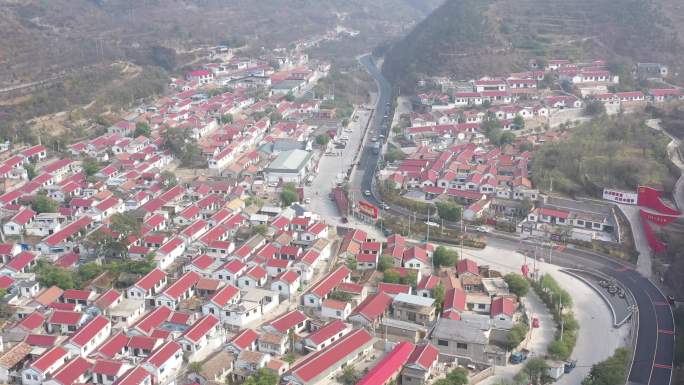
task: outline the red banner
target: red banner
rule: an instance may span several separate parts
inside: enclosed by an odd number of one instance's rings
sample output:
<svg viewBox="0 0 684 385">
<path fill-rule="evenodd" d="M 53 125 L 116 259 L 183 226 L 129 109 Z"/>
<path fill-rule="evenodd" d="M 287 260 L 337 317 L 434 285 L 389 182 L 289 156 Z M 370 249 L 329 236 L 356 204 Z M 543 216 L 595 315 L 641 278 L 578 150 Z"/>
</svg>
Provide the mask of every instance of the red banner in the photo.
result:
<svg viewBox="0 0 684 385">
<path fill-rule="evenodd" d="M 658 239 L 657 238 L 654 232 L 651 228 L 648 221 L 642 216 L 642 221 L 641 219 L 643 229 L 650 247 L 655 253 L 659 253 L 663 252 L 667 250 L 667 245 Z"/>
<path fill-rule="evenodd" d="M 660 198 L 661 192 L 650 187 L 643 186 L 639 186 L 638 191 L 638 205 L 640 205 L 654 210 L 664 214 L 673 215 L 678 216 L 682 214 L 681 212 L 668 206 L 664 204 Z"/>
<path fill-rule="evenodd" d="M 642 218 L 660 226 L 664 226 L 670 224 L 679 217 L 676 216 L 659 214 L 647 212 L 640 208 L 640 214 Z"/>
<path fill-rule="evenodd" d="M 363 200 L 359 200 L 359 212 L 376 220 L 379 216 L 379 209 L 375 206 Z"/>
</svg>

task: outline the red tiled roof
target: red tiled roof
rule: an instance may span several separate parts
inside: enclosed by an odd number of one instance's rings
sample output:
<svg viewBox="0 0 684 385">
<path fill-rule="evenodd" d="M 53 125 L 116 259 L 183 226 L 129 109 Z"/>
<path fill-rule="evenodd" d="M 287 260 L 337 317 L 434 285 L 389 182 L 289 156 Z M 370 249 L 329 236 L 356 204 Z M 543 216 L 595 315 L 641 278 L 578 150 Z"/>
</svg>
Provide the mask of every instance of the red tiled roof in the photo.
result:
<svg viewBox="0 0 684 385">
<path fill-rule="evenodd" d="M 6 275 L 2 275 L 1 277 L 0 275 L 0 289 L 6 289 L 13 285 L 14 281 L 11 277 Z"/>
<path fill-rule="evenodd" d="M 320 280 L 315 284 L 311 288 L 307 293 L 313 294 L 320 298 L 324 298 L 328 294 L 338 285 L 344 281 L 351 271 L 345 266 L 341 265 L 336 269 Z"/>
<path fill-rule="evenodd" d="M 109 289 L 97 299 L 95 301 L 96 306 L 102 309 L 106 309 L 118 299 L 121 297 L 121 293 L 114 289 Z"/>
<path fill-rule="evenodd" d="M 81 347 L 85 346 L 88 343 L 94 338 L 96 334 L 106 327 L 107 324 L 109 324 L 109 320 L 102 316 L 97 316 L 82 327 L 74 334 L 70 337 L 69 341 Z"/>
<path fill-rule="evenodd" d="M 200 278 L 200 275 L 195 272 L 191 271 L 186 273 L 182 276 L 175 282 L 169 286 L 166 290 L 164 290 L 163 294 L 175 300 L 179 298 L 182 294 L 195 285 Z"/>
<path fill-rule="evenodd" d="M 158 252 L 165 254 L 169 254 L 177 248 L 184 243 L 182 239 L 175 237 L 174 237 L 162 245 L 158 250 Z"/>
<path fill-rule="evenodd" d="M 64 385 L 71 384 L 75 384 L 77 379 L 85 373 L 91 368 L 91 363 L 85 359 L 79 356 L 74 359 L 63 366 L 53 375 L 52 380 L 55 380 Z"/>
<path fill-rule="evenodd" d="M 52 324 L 67 325 L 77 325 L 83 316 L 83 313 L 74 311 L 55 310 L 48 319 L 48 323 Z"/>
<path fill-rule="evenodd" d="M 89 299 L 92 293 L 92 292 L 88 290 L 84 290 L 68 289 L 69 290 L 65 290 L 62 294 L 62 298 L 65 300 L 70 299 L 74 300 L 85 301 Z"/>
<path fill-rule="evenodd" d="M 176 352 L 181 351 L 181 345 L 174 341 L 168 341 L 152 353 L 145 362 L 149 363 L 155 367 L 158 368 L 168 361 Z"/>
<path fill-rule="evenodd" d="M 344 282 L 337 286 L 336 290 L 344 291 L 345 292 L 349 293 L 360 294 L 362 293 L 364 288 L 363 285 L 358 284 L 350 282 Z"/>
<path fill-rule="evenodd" d="M 134 348 L 143 349 L 151 351 L 157 346 L 158 339 L 154 337 L 140 336 L 131 336 L 125 346 L 129 348 Z"/>
<path fill-rule="evenodd" d="M 134 286 L 136 286 L 146 291 L 154 287 L 156 284 L 165 279 L 166 275 L 161 269 L 155 268 L 155 269 L 146 274 L 146 275 L 136 282 Z"/>
<path fill-rule="evenodd" d="M 79 261 L 80 257 L 78 254 L 71 252 L 61 256 L 55 263 L 55 265 L 60 266 L 58 267 L 68 268 L 73 266 Z"/>
<path fill-rule="evenodd" d="M 394 295 L 402 293 L 410 294 L 411 288 L 409 285 L 389 283 L 383 282 L 378 283 L 378 292 L 382 292 Z"/>
<path fill-rule="evenodd" d="M 28 208 L 24 208 L 11 218 L 10 221 L 20 225 L 23 225 L 29 222 L 29 221 L 36 213 L 32 210 Z"/>
<path fill-rule="evenodd" d="M 427 275 L 422 277 L 420 282 L 418 283 L 417 288 L 419 290 L 431 290 L 437 286 L 438 283 L 439 285 L 440 280 L 437 276 L 431 275 Z"/>
<path fill-rule="evenodd" d="M 38 334 L 29 334 L 24 341 L 26 343 L 31 346 L 44 347 L 46 348 L 54 346 L 58 336 Z"/>
<path fill-rule="evenodd" d="M 515 310 L 515 304 L 513 300 L 509 298 L 504 297 L 500 297 L 493 300 L 492 299 L 490 313 L 491 317 L 497 316 L 501 314 L 504 314 L 510 317 L 514 314 Z"/>
<path fill-rule="evenodd" d="M 566 219 L 569 217 L 569 212 L 558 210 L 547 208 L 541 208 L 540 211 L 540 215 L 559 218 Z"/>
<path fill-rule="evenodd" d="M 35 311 L 30 314 L 18 323 L 18 326 L 26 330 L 33 330 L 37 328 L 42 326 L 45 319 L 43 315 Z"/>
<path fill-rule="evenodd" d="M 114 376 L 118 375 L 118 374 L 121 369 L 123 365 L 123 361 L 101 360 L 96 360 L 92 370 L 93 373 L 103 374 L 105 375 Z"/>
<path fill-rule="evenodd" d="M 220 322 L 217 318 L 210 314 L 209 314 L 195 322 L 194 324 L 183 333 L 182 337 L 187 339 L 194 343 L 196 343 L 203 337 L 213 328 Z"/>
<path fill-rule="evenodd" d="M 309 319 L 305 314 L 298 310 L 293 310 L 279 317 L 272 321 L 269 325 L 281 333 L 287 333 L 290 329 L 294 327 L 298 324 Z"/>
<path fill-rule="evenodd" d="M 169 322 L 177 324 L 186 325 L 187 325 L 189 320 L 191 319 L 192 314 L 187 312 L 179 311 L 174 311 L 168 319 Z"/>
<path fill-rule="evenodd" d="M 364 346 L 372 342 L 374 338 L 364 329 L 358 329 L 349 333 L 326 348 L 309 356 L 291 369 L 290 373 L 307 383 L 318 377 L 335 365 L 339 363 L 346 357 L 356 352 Z"/>
<path fill-rule="evenodd" d="M 245 329 L 237 334 L 230 342 L 236 346 L 241 349 L 245 349 L 249 347 L 253 342 L 257 340 L 258 334 L 252 329 Z"/>
<path fill-rule="evenodd" d="M 167 330 L 163 330 L 161 329 L 155 328 L 150 335 L 152 338 L 165 340 L 166 339 L 171 335 L 171 332 Z"/>
<path fill-rule="evenodd" d="M 424 343 L 424 344 L 416 346 L 411 355 L 408 359 L 407 364 L 411 365 L 411 364 L 419 366 L 425 370 L 428 370 L 436 361 L 438 359 L 439 351 L 436 347 L 429 343 Z"/>
<path fill-rule="evenodd" d="M 16 244 L 10 243 L 0 243 L 0 255 L 11 255 L 12 251 Z"/>
<path fill-rule="evenodd" d="M 414 346 L 410 342 L 403 341 L 396 345 L 392 351 L 388 354 L 363 376 L 357 383 L 357 385 L 382 385 L 386 383 L 391 379 L 397 375 L 407 361 L 413 350 Z"/>
<path fill-rule="evenodd" d="M 246 265 L 242 262 L 239 260 L 235 259 L 226 263 L 223 267 L 226 270 L 234 274 L 236 274 L 240 271 L 246 267 Z"/>
<path fill-rule="evenodd" d="M 218 291 L 213 296 L 209 298 L 209 301 L 212 302 L 220 307 L 224 307 L 227 304 L 239 293 L 239 289 L 234 286 L 229 284 Z"/>
<path fill-rule="evenodd" d="M 48 368 L 60 359 L 68 354 L 67 350 L 63 348 L 58 346 L 44 353 L 34 361 L 30 366 L 44 373 Z"/>
<path fill-rule="evenodd" d="M 258 281 L 266 277 L 267 273 L 267 271 L 260 266 L 259 265 L 255 265 L 244 274 L 257 280 Z"/>
<path fill-rule="evenodd" d="M 376 319 L 382 315 L 389 307 L 392 301 L 392 297 L 383 292 L 380 292 L 374 295 L 369 296 L 355 308 L 352 314 L 359 314 L 365 317 L 367 320 L 372 321 Z"/>
<path fill-rule="evenodd" d="M 466 294 L 462 289 L 458 288 L 452 288 L 446 292 L 443 309 L 448 310 L 464 311 L 466 307 Z"/>
<path fill-rule="evenodd" d="M 151 376 L 150 372 L 140 366 L 138 366 L 130 370 L 119 379 L 114 385 L 141 385 L 145 379 Z"/>
<path fill-rule="evenodd" d="M 55 302 L 48 305 L 49 308 L 59 310 L 75 312 L 78 305 L 74 303 L 65 303 Z"/>
<path fill-rule="evenodd" d="M 274 281 L 282 281 L 289 284 L 293 283 L 299 278 L 299 274 L 297 272 L 293 271 L 285 271 L 279 275 L 274 278 Z"/>
<path fill-rule="evenodd" d="M 214 263 L 214 257 L 213 259 L 210 255 L 203 254 L 194 259 L 193 259 L 191 263 L 195 266 L 203 270 L 205 270 L 209 267 Z"/>
<path fill-rule="evenodd" d="M 123 332 L 120 332 L 111 336 L 102 344 L 97 352 L 107 357 L 113 357 L 122 351 L 126 345 L 129 339 Z"/>
<path fill-rule="evenodd" d="M 157 307 L 142 318 L 135 326 L 135 328 L 143 332 L 143 333 L 148 334 L 155 328 L 163 322 L 167 320 L 170 315 L 172 314 L 172 310 L 166 306 L 162 305 L 162 306 Z"/>
<path fill-rule="evenodd" d="M 44 242 L 51 246 L 55 246 L 59 244 L 65 240 L 69 237 L 75 234 L 86 227 L 92 223 L 92 219 L 88 216 L 84 216 L 71 223 L 66 226 L 61 230 L 51 235 L 44 239 Z"/>
<path fill-rule="evenodd" d="M 345 330 L 349 326 L 340 320 L 335 320 L 328 323 L 316 331 L 310 334 L 307 339 L 311 341 L 316 345 L 318 345 Z"/>
<path fill-rule="evenodd" d="M 475 261 L 465 258 L 466 259 L 461 259 L 457 264 L 457 271 L 459 275 L 460 275 L 467 272 L 475 275 L 479 275 L 479 269 L 477 264 Z"/>
<path fill-rule="evenodd" d="M 15 271 L 19 271 L 23 269 L 34 260 L 36 256 L 30 252 L 24 251 L 14 257 L 6 266 L 14 270 Z"/>
</svg>

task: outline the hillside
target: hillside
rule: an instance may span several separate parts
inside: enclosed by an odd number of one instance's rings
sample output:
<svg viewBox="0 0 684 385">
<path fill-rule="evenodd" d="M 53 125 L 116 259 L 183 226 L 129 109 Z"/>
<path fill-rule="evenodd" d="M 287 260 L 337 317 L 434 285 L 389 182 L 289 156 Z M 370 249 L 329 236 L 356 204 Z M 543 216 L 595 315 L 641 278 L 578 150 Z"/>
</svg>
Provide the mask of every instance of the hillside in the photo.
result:
<svg viewBox="0 0 684 385">
<path fill-rule="evenodd" d="M 669 139 L 664 135 L 656 134 L 645 123 L 645 115 L 625 115 L 620 117 L 610 117 L 604 116 L 582 124 L 573 129 L 568 140 L 543 145 L 535 152 L 532 163 L 532 180 L 544 192 L 554 191 L 570 195 L 578 195 L 601 196 L 603 186 L 633 191 L 639 185 L 658 186 L 667 192 L 672 190 L 679 172 L 671 167 L 666 149 Z"/>
<path fill-rule="evenodd" d="M 640 61 L 654 61 L 666 63 L 674 70 L 670 73 L 681 73 L 682 60 L 681 41 L 678 33 L 679 19 L 684 18 L 681 4 L 668 0 L 448 0 L 404 38 L 398 41 L 387 51 L 383 71 L 388 78 L 404 89 L 412 89 L 420 77 L 446 75 L 461 79 L 524 69 L 531 59 L 567 58 L 577 60 L 603 58 L 611 62 Z"/>
<path fill-rule="evenodd" d="M 218 44 L 231 38 L 238 37 L 262 46 L 271 47 L 287 44 L 298 39 L 322 33 L 340 24 L 360 30 L 363 38 L 371 39 L 384 38 L 401 33 L 404 27 L 418 21 L 436 7 L 442 0 L 384 0 L 369 2 L 361 0 L 262 0 L 256 1 L 226 0 L 0 0 L 0 35 L 4 43 L 0 46 L 0 87 L 47 78 L 56 74 L 89 65 L 121 59 L 145 65 L 150 58 L 150 47 L 158 45 L 173 48 L 181 52 L 190 50 L 200 45 Z"/>
</svg>

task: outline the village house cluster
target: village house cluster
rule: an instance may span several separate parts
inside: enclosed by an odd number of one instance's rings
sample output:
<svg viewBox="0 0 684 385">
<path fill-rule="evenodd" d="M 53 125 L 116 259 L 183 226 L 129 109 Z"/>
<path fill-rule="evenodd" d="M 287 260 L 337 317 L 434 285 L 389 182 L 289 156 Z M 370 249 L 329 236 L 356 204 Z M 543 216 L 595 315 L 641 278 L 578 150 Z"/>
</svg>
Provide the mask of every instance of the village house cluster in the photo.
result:
<svg viewBox="0 0 684 385">
<path fill-rule="evenodd" d="M 427 136 L 436 136 L 453 140 L 481 140 L 478 129 L 483 121 L 496 118 L 503 130 L 518 130 L 523 128 L 521 122 L 514 121 L 516 117 L 521 117 L 525 125 L 542 126 L 551 122 L 555 116 L 567 116 L 569 112 L 578 112 L 590 101 L 599 101 L 608 106 L 627 109 L 650 102 L 657 103 L 681 99 L 684 95 L 678 87 L 651 88 L 647 92 L 636 90 L 617 92 L 609 91 L 620 83 L 619 77 L 609 71 L 605 61 L 599 60 L 587 63 L 574 63 L 568 60 L 550 60 L 543 69 L 532 61 L 530 71 L 510 74 L 502 77 L 485 77 L 465 82 L 444 78 L 430 79 L 439 89 L 417 95 L 414 101 L 414 111 L 406 117 L 411 123 L 405 134 L 410 141 Z M 640 63 L 634 71 L 637 78 L 659 79 L 667 75 L 667 68 L 656 63 Z"/>
<path fill-rule="evenodd" d="M 32 248 L 16 243 L 0 244 L 4 263 L 1 282 L 17 315 L 3 330 L 4 351 L 0 359 L 0 381 L 27 384 L 167 384 L 178 380 L 190 362 L 202 362 L 201 370 L 187 374 L 187 378 L 203 385 L 221 383 L 228 377 L 239 382 L 263 367 L 278 374 L 284 381 L 304 385 L 321 383 L 345 366 L 375 354 L 381 324 L 384 328 L 383 337 L 398 342 L 368 373 L 366 383 L 379 384 L 401 375 L 403 380 L 420 385 L 436 374 L 438 355 L 482 366 L 488 362 L 478 343 L 489 347 L 483 351 L 505 363 L 505 353 L 492 350 L 498 334 L 510 328 L 518 304 L 501 278 L 486 278 L 472 261 L 462 260 L 457 267 L 458 277 L 419 276 L 418 286 L 379 283 L 376 287 L 350 281 L 352 272 L 343 264 L 329 266 L 330 259 L 358 258 L 360 269 L 376 268 L 378 256 L 387 252 L 395 258 L 396 270 L 430 271 L 431 245 L 410 245 L 401 236 L 390 237 L 387 248 L 360 230 L 351 230 L 342 238 L 339 250 L 332 248 L 335 236 L 318 216 L 297 205 L 282 209 L 266 206 L 251 215 L 241 202 L 246 195 L 240 186 L 203 182 L 163 189 L 154 179 L 145 184 L 150 199 L 133 204 L 105 194 L 107 182 L 89 198 L 78 198 L 78 209 L 66 204 L 58 215 L 65 219 Z M 120 212 L 134 212 L 142 222 L 140 234 L 128 238 L 129 258 L 142 259 L 152 254 L 155 267 L 124 290 L 102 287 L 95 282 L 82 289 L 63 290 L 56 287 L 42 287 L 31 269 L 39 259 L 70 270 L 82 263 L 82 239 L 94 231 L 110 231 L 107 218 Z M 5 211 L 18 211 L 7 224 L 28 226 L 40 216 L 19 205 L 27 197 L 23 194 L 2 206 Z M 458 322 L 482 335 L 473 340 L 439 334 L 445 322 Z M 441 319 L 436 311 L 432 291 L 441 280 L 448 290 Z M 73 182 L 82 171 L 71 163 L 62 180 Z M 248 230 L 265 224 L 265 232 L 241 237 Z M 289 365 L 287 356 L 293 353 L 300 357 Z M 349 301 L 334 300 L 341 293 L 350 297 Z M 436 334 L 428 335 L 429 326 L 437 324 Z M 460 348 L 444 349 L 446 340 Z"/>
<path fill-rule="evenodd" d="M 241 381 L 261 369 L 274 371 L 284 383 L 307 385 L 322 384 L 346 366 L 380 355 L 361 381 L 368 385 L 383 384 L 401 375 L 403 383 L 422 384 L 438 374 L 438 358 L 486 366 L 490 359 L 478 349 L 444 350 L 443 337 L 427 333 L 434 326 L 447 322 L 478 323 L 489 354 L 505 363 L 505 353 L 492 352 L 499 332 L 511 327 L 518 305 L 501 278 L 490 278 L 468 259 L 460 262 L 457 276 L 438 277 L 431 274 L 432 244 L 411 244 L 396 235 L 385 243 L 353 228 L 340 234 L 320 216 L 299 203 L 284 208 L 255 200 L 279 193 L 284 183 L 307 184 L 321 154 L 311 148 L 313 135 L 334 133 L 335 108 L 322 108 L 320 100 L 295 101 L 294 97 L 306 94 L 329 70 L 329 64 L 310 62 L 305 54 L 280 51 L 261 59 L 234 57 L 230 49 L 216 46 L 211 53 L 212 60 L 171 83 L 171 92 L 108 127 L 103 135 L 72 144 L 58 154 L 42 145 L 4 151 L 0 165 L 3 188 L 0 198 L 2 225 L 0 288 L 13 315 L 3 324 L 0 382 L 27 385 L 92 383 L 102 385 L 163 385 L 191 380 L 202 385 Z M 403 165 L 405 184 L 458 191 L 480 191 L 480 185 L 463 187 L 458 180 L 467 167 L 482 174 L 482 180 L 503 179 L 504 169 L 514 173 L 525 160 L 525 154 L 481 154 L 468 145 L 443 154 L 425 151 L 426 162 Z M 67 290 L 41 283 L 44 268 L 57 269 L 58 274 L 77 274 L 83 266 L 114 262 L 148 265 L 144 272 L 103 273 Z M 195 140 L 205 162 L 194 176 L 177 180 L 169 171 L 178 166 L 179 159 L 166 142 L 169 129 Z M 372 282 L 381 255 L 392 255 L 395 270 L 403 277 L 416 274 L 416 285 Z M 439 174 L 424 186 L 422 176 L 435 162 L 452 163 L 452 158 L 463 160 L 452 176 Z M 135 221 L 140 230 L 124 234 L 113 226 L 113 218 L 122 217 Z M 439 281 L 448 289 L 442 315 L 432 293 Z M 107 259 L 100 254 L 106 238 L 123 247 Z M 49 199 L 56 207 L 38 209 L 37 201 Z M 379 338 L 391 339 L 386 355 Z M 459 346 L 472 342 L 453 337 Z M 350 270 L 348 261 L 354 259 L 357 271 Z"/>
<path fill-rule="evenodd" d="M 529 173 L 529 151 L 521 151 L 519 146 L 509 146 L 504 149 L 470 143 L 451 146 L 441 150 L 423 146 L 403 160 L 385 170 L 386 180 L 393 188 L 404 189 L 421 194 L 417 198 L 430 200 L 444 198 L 450 198 L 464 205 L 463 217 L 467 220 L 475 220 L 481 218 L 485 212 L 491 211 L 505 215 L 524 215 L 523 201 L 533 202 L 539 200 L 539 191 L 533 188 Z"/>
<path fill-rule="evenodd" d="M 438 88 L 418 95 L 412 100 L 412 111 L 401 115 L 402 132 L 395 141 L 405 154 L 405 158 L 388 164 L 381 172 L 381 178 L 391 187 L 401 191 L 405 197 L 420 200 L 451 200 L 463 205 L 463 219 L 470 221 L 515 219 L 525 222 L 543 235 L 559 235 L 559 228 L 572 237 L 586 241 L 597 239 L 614 241 L 615 217 L 608 206 L 602 207 L 585 202 L 566 200 L 560 203 L 556 199 L 539 194 L 538 186 L 533 186 L 530 167 L 534 146 L 561 140 L 569 134 L 562 131 L 545 131 L 546 127 L 557 126 L 581 117 L 588 103 L 601 102 L 609 113 L 633 109 L 651 103 L 662 103 L 683 98 L 680 88 L 670 87 L 618 92 L 610 92 L 620 84 L 620 78 L 609 71 L 606 63 L 601 60 L 585 63 L 574 63 L 568 60 L 551 60 L 542 68 L 532 61 L 530 71 L 499 77 L 485 77 L 465 82 L 444 78 L 434 78 L 429 81 Z M 668 75 L 667 67 L 656 63 L 639 63 L 631 74 L 638 80 L 658 84 Z M 488 131 L 493 127 L 500 131 L 517 131 L 510 144 L 494 143 Z"/>
</svg>

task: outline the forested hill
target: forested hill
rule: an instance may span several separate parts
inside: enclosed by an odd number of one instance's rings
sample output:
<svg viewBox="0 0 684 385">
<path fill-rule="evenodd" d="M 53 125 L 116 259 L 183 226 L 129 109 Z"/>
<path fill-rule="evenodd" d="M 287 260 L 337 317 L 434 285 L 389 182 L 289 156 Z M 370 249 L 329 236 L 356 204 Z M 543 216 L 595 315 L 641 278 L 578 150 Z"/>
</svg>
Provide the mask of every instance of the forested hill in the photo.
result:
<svg viewBox="0 0 684 385">
<path fill-rule="evenodd" d="M 403 89 L 412 88 L 418 79 L 425 76 L 448 75 L 462 79 L 526 68 L 530 59 L 566 58 L 576 60 L 603 58 L 610 62 L 655 61 L 668 64 L 675 73 L 681 73 L 683 28 L 679 22 L 684 11 L 671 0 L 448 0 L 387 51 L 383 71 L 388 78 Z"/>
</svg>

